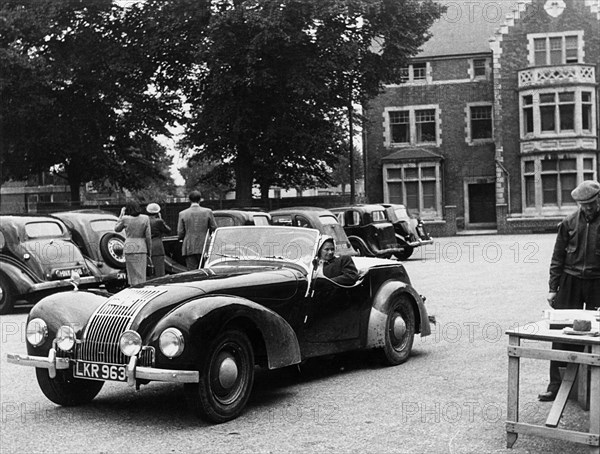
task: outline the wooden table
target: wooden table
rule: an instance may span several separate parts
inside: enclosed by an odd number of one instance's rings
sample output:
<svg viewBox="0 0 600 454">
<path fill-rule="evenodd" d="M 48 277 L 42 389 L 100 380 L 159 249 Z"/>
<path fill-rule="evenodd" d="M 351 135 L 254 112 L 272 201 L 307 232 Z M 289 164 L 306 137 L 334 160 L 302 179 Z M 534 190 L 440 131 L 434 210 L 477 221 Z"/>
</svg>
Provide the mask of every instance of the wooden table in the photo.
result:
<svg viewBox="0 0 600 454">
<path fill-rule="evenodd" d="M 507 435 L 507 447 L 511 449 L 519 434 L 527 434 L 565 440 L 589 445 L 591 453 L 600 453 L 600 337 L 571 335 L 564 334 L 562 329 L 549 329 L 547 320 L 528 324 L 506 332 L 509 337 L 508 356 L 508 392 L 506 429 Z M 544 426 L 530 424 L 519 422 L 519 388 L 520 358 L 527 358 L 568 362 L 562 383 Z M 584 409 L 589 409 L 589 433 L 557 428 L 579 370 L 580 378 L 578 385 L 578 399 Z M 581 345 L 586 347 L 585 352 L 580 352 L 524 347 L 520 346 L 521 339 Z M 588 369 L 590 373 L 589 389 L 587 379 Z"/>
</svg>

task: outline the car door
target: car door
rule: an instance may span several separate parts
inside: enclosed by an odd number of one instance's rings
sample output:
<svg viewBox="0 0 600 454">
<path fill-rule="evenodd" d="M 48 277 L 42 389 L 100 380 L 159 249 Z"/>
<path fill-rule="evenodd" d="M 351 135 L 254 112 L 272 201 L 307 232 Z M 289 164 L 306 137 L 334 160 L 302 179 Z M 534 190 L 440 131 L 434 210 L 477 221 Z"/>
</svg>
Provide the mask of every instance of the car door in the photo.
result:
<svg viewBox="0 0 600 454">
<path fill-rule="evenodd" d="M 331 353 L 359 347 L 359 339 L 364 312 L 370 310 L 369 293 L 368 284 L 361 280 L 356 285 L 349 287 L 338 286 L 322 279 L 314 279 L 311 284 L 311 290 L 310 295 L 305 302 L 305 321 L 300 338 L 302 345 L 303 355 L 308 356 Z"/>
</svg>

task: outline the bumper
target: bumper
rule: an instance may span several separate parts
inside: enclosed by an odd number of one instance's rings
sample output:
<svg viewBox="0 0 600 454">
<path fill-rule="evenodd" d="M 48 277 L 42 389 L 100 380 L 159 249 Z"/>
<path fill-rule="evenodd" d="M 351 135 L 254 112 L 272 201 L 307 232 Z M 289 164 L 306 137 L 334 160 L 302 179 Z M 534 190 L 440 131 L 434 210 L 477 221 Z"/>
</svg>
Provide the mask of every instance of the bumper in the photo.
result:
<svg viewBox="0 0 600 454">
<path fill-rule="evenodd" d="M 72 289 L 73 285 L 70 278 L 68 279 L 64 279 L 52 281 L 49 281 L 33 284 L 28 292 L 29 293 L 41 292 L 49 290 L 64 288 L 68 288 Z M 88 276 L 86 277 L 81 277 L 78 286 L 82 287 L 96 285 L 100 284 L 100 281 L 96 277 L 92 276 Z"/>
<path fill-rule="evenodd" d="M 127 384 L 131 386 L 135 385 L 137 380 L 143 380 L 158 381 L 176 383 L 199 383 L 199 372 L 187 370 L 157 369 L 157 368 L 137 366 L 137 357 L 132 357 L 126 367 Z M 16 354 L 7 353 L 7 362 L 14 364 L 25 366 L 48 369 L 50 378 L 55 378 L 57 370 L 69 369 L 72 360 L 68 358 L 57 357 L 55 348 L 51 348 L 47 357 Z"/>
<path fill-rule="evenodd" d="M 391 254 L 400 254 L 404 252 L 404 248 L 400 247 L 401 248 L 390 248 L 378 250 L 374 251 L 374 255 L 377 257 L 385 257 L 390 255 Z"/>
</svg>

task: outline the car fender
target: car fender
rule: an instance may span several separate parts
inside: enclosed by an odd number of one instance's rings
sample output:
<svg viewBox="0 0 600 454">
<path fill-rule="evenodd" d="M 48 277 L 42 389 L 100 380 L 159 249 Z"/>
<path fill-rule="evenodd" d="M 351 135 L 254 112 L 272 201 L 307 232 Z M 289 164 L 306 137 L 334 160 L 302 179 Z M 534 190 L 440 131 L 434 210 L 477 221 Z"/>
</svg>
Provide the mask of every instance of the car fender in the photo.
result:
<svg viewBox="0 0 600 454">
<path fill-rule="evenodd" d="M 186 338 L 193 341 L 190 349 L 186 344 L 185 358 L 181 358 L 182 362 L 196 361 L 206 353 L 205 347 L 222 330 L 227 327 L 239 327 L 250 333 L 250 338 L 255 342 L 263 343 L 267 359 L 268 369 L 275 369 L 299 363 L 302 359 L 298 340 L 294 331 L 285 319 L 269 309 L 250 300 L 241 297 L 225 295 L 211 295 L 193 300 L 179 306 L 173 310 L 157 323 L 150 336 L 148 344 L 158 345 L 158 340 L 161 333 L 168 327 L 175 327 L 181 330 Z M 162 352 L 157 348 L 157 362 L 161 360 Z M 163 355 L 162 360 L 166 359 Z"/>
<path fill-rule="evenodd" d="M 411 246 L 409 244 L 403 236 L 397 233 L 396 232 L 395 236 L 397 243 L 400 247 L 407 247 Z"/>
<path fill-rule="evenodd" d="M 373 255 L 373 253 L 372 249 L 361 237 L 354 235 L 349 235 L 348 239 L 353 248 L 358 250 L 360 253 L 360 249 L 357 248 L 356 245 L 359 245 L 370 254 Z"/>
<path fill-rule="evenodd" d="M 1 270 L 0 272 L 10 281 L 13 289 L 19 295 L 24 295 L 30 292 L 32 286 L 36 283 L 41 282 L 41 280 L 31 272 L 28 268 L 12 258 L 3 256 L 0 260 Z"/>
<path fill-rule="evenodd" d="M 421 296 L 415 291 L 413 287 L 405 283 L 397 281 L 388 281 L 380 287 L 373 299 L 373 303 L 369 319 L 366 348 L 372 348 L 383 347 L 385 342 L 385 329 L 387 316 L 392 299 L 392 296 L 403 294 L 408 295 L 412 303 L 415 314 L 415 332 L 420 333 L 422 337 L 429 336 L 431 332 L 428 315 Z"/>
<path fill-rule="evenodd" d="M 74 329 L 77 339 L 82 339 L 83 330 L 94 311 L 107 300 L 109 295 L 101 292 L 96 292 L 76 291 L 69 291 L 56 293 L 41 299 L 31 310 L 28 317 L 28 322 L 33 319 L 40 318 L 46 323 L 48 330 L 48 334 L 44 343 L 37 347 L 27 344 L 27 350 L 29 354 L 40 356 L 46 356 L 56 336 L 57 331 L 61 326 L 66 325 L 70 326 Z"/>
</svg>

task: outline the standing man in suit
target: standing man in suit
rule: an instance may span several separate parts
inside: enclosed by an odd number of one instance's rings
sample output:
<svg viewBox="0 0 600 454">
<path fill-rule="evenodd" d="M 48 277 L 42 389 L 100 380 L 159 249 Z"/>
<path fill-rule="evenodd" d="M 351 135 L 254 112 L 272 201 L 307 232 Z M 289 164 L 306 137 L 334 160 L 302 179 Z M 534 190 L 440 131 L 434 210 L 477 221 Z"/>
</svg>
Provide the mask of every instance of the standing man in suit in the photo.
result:
<svg viewBox="0 0 600 454">
<path fill-rule="evenodd" d="M 215 230 L 217 226 L 213 215 L 212 210 L 199 206 L 201 195 L 198 191 L 192 191 L 189 195 L 191 206 L 179 213 L 177 230 L 179 240 L 183 240 L 182 249 L 182 253 L 186 262 L 186 266 L 188 270 L 198 269 L 200 264 L 205 242 L 207 235 Z"/>
</svg>

